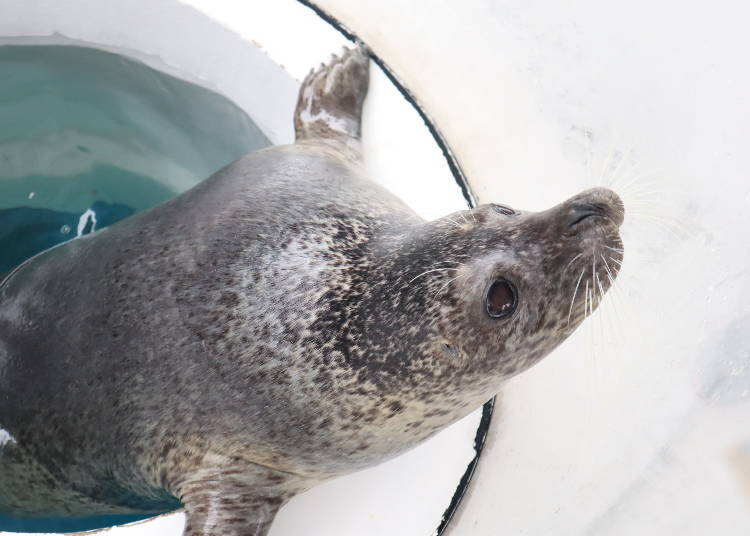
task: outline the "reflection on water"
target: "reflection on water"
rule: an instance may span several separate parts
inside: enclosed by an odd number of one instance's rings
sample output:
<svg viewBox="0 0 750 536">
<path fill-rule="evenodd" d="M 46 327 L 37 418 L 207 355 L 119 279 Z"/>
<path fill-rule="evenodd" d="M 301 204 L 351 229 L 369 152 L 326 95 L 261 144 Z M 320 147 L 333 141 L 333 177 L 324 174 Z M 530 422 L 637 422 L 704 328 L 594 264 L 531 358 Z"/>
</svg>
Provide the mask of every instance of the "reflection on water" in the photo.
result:
<svg viewBox="0 0 750 536">
<path fill-rule="evenodd" d="M 97 50 L 70 46 L 0 46 L 0 277 L 30 257 L 53 246 L 99 230 L 175 196 L 245 154 L 270 144 L 251 119 L 232 103 L 216 93 L 159 72 L 121 56 Z M 103 516 L 84 518 L 13 519 L 0 512 L 0 531 L 29 532 L 66 532 L 88 530 L 134 521 L 149 516 Z M 2 440 L 0 436 L 0 485 L 2 478 Z"/>
<path fill-rule="evenodd" d="M 0 260 L 0 273 L 9 272 L 24 261 L 43 251 L 68 240 L 85 235 L 108 226 L 135 213 L 134 208 L 120 204 L 113 204 L 97 201 L 82 215 L 39 208 L 21 207 L 0 210 L 0 251 L 4 252 Z"/>
<path fill-rule="evenodd" d="M 150 207 L 174 196 L 175 192 L 149 177 L 143 176 L 108 165 L 96 165 L 91 171 L 62 179 L 54 176 L 34 175 L 12 179 L 0 180 L 0 198 L 9 201 L 15 199 L 18 205 L 11 208 L 0 208 L 0 273 L 7 272 L 28 258 L 60 243 L 106 227 L 139 211 Z M 37 206 L 51 201 L 54 206 L 70 207 L 69 211 L 46 208 Z M 36 199 L 36 206 L 25 206 L 24 200 Z"/>
<path fill-rule="evenodd" d="M 112 224 L 134 213 L 133 209 L 125 205 L 104 203 L 97 200 L 83 215 L 38 208 L 22 207 L 7 209 L 0 209 L 0 249 L 3 253 L 0 259 L 0 273 L 8 272 L 29 258 L 60 243 L 92 232 Z"/>
</svg>

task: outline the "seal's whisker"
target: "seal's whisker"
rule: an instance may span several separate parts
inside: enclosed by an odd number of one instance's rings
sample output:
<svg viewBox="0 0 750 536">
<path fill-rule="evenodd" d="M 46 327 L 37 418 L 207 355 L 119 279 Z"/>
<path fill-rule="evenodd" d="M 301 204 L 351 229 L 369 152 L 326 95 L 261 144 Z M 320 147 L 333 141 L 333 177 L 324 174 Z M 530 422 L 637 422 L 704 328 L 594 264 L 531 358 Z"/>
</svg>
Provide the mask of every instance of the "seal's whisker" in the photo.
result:
<svg viewBox="0 0 750 536">
<path fill-rule="evenodd" d="M 668 192 L 661 190 L 634 190 L 630 192 L 625 192 L 631 204 L 634 201 L 639 204 L 644 203 L 651 203 L 657 205 L 663 206 L 664 202 L 660 203 L 657 196 L 663 196 L 668 194 Z"/>
<path fill-rule="evenodd" d="M 597 276 L 596 265 L 596 256 L 595 251 L 592 254 L 592 272 L 591 281 L 592 303 L 592 315 L 593 313 L 593 307 L 598 307 L 601 302 L 601 296 L 598 292 L 596 281 Z"/>
<path fill-rule="evenodd" d="M 646 175 L 640 174 L 633 171 L 629 176 L 626 175 L 622 183 L 617 185 L 618 191 L 623 192 L 631 192 L 632 188 L 640 186 L 644 181 Z"/>
<path fill-rule="evenodd" d="M 575 301 L 576 296 L 582 279 L 584 274 L 585 270 L 582 270 L 580 275 L 575 286 L 569 309 L 567 320 L 567 324 L 569 325 L 571 316 Z"/>
<path fill-rule="evenodd" d="M 622 283 L 618 280 L 615 277 L 611 270 L 608 270 L 608 276 L 611 281 L 610 289 L 613 299 L 613 305 L 615 303 L 622 304 L 626 299 L 622 293 Z M 623 325 L 621 317 L 618 309 L 614 308 L 617 318 L 617 325 L 618 327 Z M 610 261 L 621 263 L 616 259 L 609 257 Z M 603 259 L 607 267 L 609 267 L 607 259 Z"/>
<path fill-rule="evenodd" d="M 599 254 L 601 258 L 604 263 L 604 267 L 608 277 L 611 286 L 614 286 L 615 279 L 608 264 L 606 259 L 602 253 Z"/>
<path fill-rule="evenodd" d="M 615 258 L 610 256 L 609 259 L 614 262 L 621 266 L 622 266 L 623 262 Z"/>
<path fill-rule="evenodd" d="M 635 188 L 628 191 L 620 190 L 623 199 L 627 200 L 628 207 L 631 207 L 648 203 L 663 206 L 668 206 L 666 200 L 671 200 L 675 198 L 670 196 L 671 192 L 657 189 L 647 188 Z"/>
<path fill-rule="evenodd" d="M 593 252 L 592 257 L 592 278 L 591 276 L 592 282 L 591 280 L 592 286 L 592 315 L 593 313 L 594 298 L 596 297 L 595 292 L 596 287 L 595 287 L 596 265 L 596 259 L 595 252 Z"/>
<path fill-rule="evenodd" d="M 662 212 L 653 213 L 635 208 L 630 213 L 636 220 L 640 219 L 647 220 L 658 225 L 662 228 L 678 237 L 691 237 L 695 232 L 689 228 L 679 220 L 674 218 L 670 219 L 664 217 Z"/>
<path fill-rule="evenodd" d="M 606 291 L 603 286 L 602 281 L 603 278 L 600 278 L 598 272 L 596 275 L 596 280 L 597 286 L 599 290 L 600 300 L 600 307 L 604 306 L 604 300 L 606 293 Z M 604 315 L 607 319 L 609 321 L 608 315 Z M 602 332 L 602 338 L 604 338 L 603 334 Z M 603 326 L 603 321 L 602 324 Z"/>
<path fill-rule="evenodd" d="M 618 189 L 629 194 L 640 191 L 661 187 L 664 181 L 659 179 L 663 178 L 664 174 L 663 168 L 653 168 L 641 171 L 636 166 L 631 169 L 630 175 L 626 178 L 624 183 L 619 185 Z"/>
<path fill-rule="evenodd" d="M 444 271 L 456 270 L 458 268 L 452 267 L 445 267 L 443 268 L 436 268 L 424 271 L 407 282 L 407 285 L 412 283 L 413 282 L 417 279 L 429 273 Z"/>
<path fill-rule="evenodd" d="M 599 301 L 600 305 L 605 295 L 605 291 L 602 284 L 597 272 L 595 279 L 599 290 L 599 296 L 600 296 Z"/>
<path fill-rule="evenodd" d="M 601 256 L 607 276 L 610 282 L 610 287 L 609 291 L 612 297 L 610 301 L 612 305 L 611 309 L 615 317 L 615 322 L 611 326 L 612 333 L 617 335 L 620 340 L 623 340 L 621 329 L 618 327 L 623 325 L 622 321 L 617 305 L 621 300 L 618 283 L 615 278 L 607 261 L 603 254 Z"/>
<path fill-rule="evenodd" d="M 594 378 L 598 378 L 598 369 L 596 355 L 597 342 L 596 337 L 596 333 L 597 317 L 587 323 L 586 330 L 588 345 L 587 359 L 593 373 Z M 592 273 L 592 285 L 588 288 L 589 302 L 588 314 L 587 314 L 586 318 L 593 316 L 593 311 L 595 306 L 596 292 L 593 282 L 594 273 Z"/>
<path fill-rule="evenodd" d="M 662 170 L 657 168 L 652 169 L 641 172 L 636 172 L 638 168 L 634 168 L 633 173 L 625 184 L 618 186 L 618 190 L 628 193 L 630 193 L 643 185 L 651 186 L 657 183 L 656 178 L 660 175 Z"/>
<path fill-rule="evenodd" d="M 603 345 L 606 338 L 606 328 L 605 323 L 609 323 L 611 320 L 607 313 L 605 304 L 603 302 L 605 294 L 605 291 L 601 283 L 598 272 L 595 274 L 596 286 L 598 287 L 599 297 L 599 311 L 597 322 L 599 328 L 598 332 L 599 342 Z M 598 369 L 599 360 L 593 360 Z M 594 357 L 596 358 L 597 353 L 594 353 Z"/>
<path fill-rule="evenodd" d="M 672 217 L 666 217 L 657 211 L 651 212 L 634 210 L 631 215 L 631 223 L 635 226 L 651 227 L 653 223 L 660 229 L 666 231 L 679 237 L 690 237 L 695 233 L 681 221 Z"/>
<path fill-rule="evenodd" d="M 639 215 L 639 218 L 641 218 L 656 226 L 664 232 L 673 237 L 680 240 L 694 236 L 694 232 L 675 224 L 673 224 L 657 218 L 647 216 Z"/>
<path fill-rule="evenodd" d="M 656 210 L 652 211 L 635 208 L 631 211 L 631 215 L 637 219 L 640 218 L 646 219 L 669 226 L 669 227 L 679 229 L 685 232 L 691 231 L 683 222 L 678 219 L 665 217 L 662 210 Z"/>
<path fill-rule="evenodd" d="M 590 298 L 589 293 L 589 286 L 588 277 L 586 281 L 585 292 L 584 313 L 584 320 L 588 317 L 589 299 Z"/>
<path fill-rule="evenodd" d="M 603 247 L 612 251 L 623 253 L 625 249 L 621 248 L 616 248 L 609 246 L 604 245 Z"/>
<path fill-rule="evenodd" d="M 613 337 L 615 337 L 620 340 L 623 340 L 621 328 L 619 328 L 621 319 L 617 305 L 617 301 L 613 299 L 609 300 L 605 308 L 607 310 L 608 328 Z M 613 298 L 616 295 L 612 294 Z"/>
<path fill-rule="evenodd" d="M 457 222 L 450 218 L 446 216 L 442 218 L 444 219 L 444 220 L 451 223 L 456 227 L 460 229 L 463 227 Z"/>
<path fill-rule="evenodd" d="M 585 287 L 583 292 L 584 304 L 583 302 L 584 310 L 584 315 L 582 321 L 586 319 L 586 317 L 588 309 L 588 292 L 587 288 L 588 286 L 586 283 L 586 289 Z"/>
<path fill-rule="evenodd" d="M 592 283 L 589 289 L 590 300 L 589 303 L 589 317 L 593 315 L 593 313 L 595 305 L 595 291 L 594 287 Z"/>
<path fill-rule="evenodd" d="M 582 257 L 583 253 L 579 253 L 571 259 L 565 267 L 560 275 L 564 275 L 569 267 L 578 259 Z"/>
<path fill-rule="evenodd" d="M 442 285 L 438 291 L 434 294 L 433 299 L 435 299 L 446 289 L 447 289 L 450 284 L 458 279 L 467 275 L 468 275 L 466 272 L 465 274 L 461 274 L 451 279 L 443 285 Z"/>
<path fill-rule="evenodd" d="M 623 177 L 626 182 L 623 184 L 618 184 L 618 190 L 626 190 L 634 185 L 642 183 L 653 183 L 655 178 L 662 174 L 665 168 L 656 167 L 643 169 L 636 163 L 632 163 L 629 167 L 630 174 L 621 175 L 617 178 Z M 613 180 L 612 185 L 616 184 Z"/>
<path fill-rule="evenodd" d="M 634 212 L 642 211 L 645 209 L 653 209 L 658 215 L 669 211 L 664 210 L 671 206 L 671 205 L 663 201 L 663 196 L 670 194 L 664 192 L 657 192 L 652 195 L 649 193 L 642 196 L 631 195 L 628 201 L 628 212 Z"/>
</svg>

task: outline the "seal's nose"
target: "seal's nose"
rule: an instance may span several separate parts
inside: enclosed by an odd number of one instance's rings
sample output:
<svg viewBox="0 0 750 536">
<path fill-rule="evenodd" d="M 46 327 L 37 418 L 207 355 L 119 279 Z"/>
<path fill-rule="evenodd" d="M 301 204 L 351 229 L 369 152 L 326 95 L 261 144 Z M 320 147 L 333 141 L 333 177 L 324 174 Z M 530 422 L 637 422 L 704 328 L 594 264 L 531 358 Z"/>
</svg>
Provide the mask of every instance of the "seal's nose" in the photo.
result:
<svg viewBox="0 0 750 536">
<path fill-rule="evenodd" d="M 619 196 L 612 190 L 605 188 L 594 188 L 583 192 L 569 201 L 569 209 L 568 221 L 569 227 L 573 227 L 592 217 L 606 218 L 612 221 L 616 226 L 620 227 L 624 219 L 624 206 Z"/>
</svg>

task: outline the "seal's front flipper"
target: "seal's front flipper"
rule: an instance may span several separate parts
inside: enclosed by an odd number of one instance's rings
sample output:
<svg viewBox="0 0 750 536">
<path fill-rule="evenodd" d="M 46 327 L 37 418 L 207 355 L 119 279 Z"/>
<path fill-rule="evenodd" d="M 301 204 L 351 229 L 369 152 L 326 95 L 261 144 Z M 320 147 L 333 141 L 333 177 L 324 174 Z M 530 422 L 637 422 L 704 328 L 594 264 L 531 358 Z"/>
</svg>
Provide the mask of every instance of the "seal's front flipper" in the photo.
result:
<svg viewBox="0 0 750 536">
<path fill-rule="evenodd" d="M 299 476 L 243 461 L 226 465 L 220 462 L 213 467 L 200 470 L 171 486 L 185 507 L 186 523 L 183 536 L 266 536 L 279 508 L 293 496 L 309 488 Z"/>
<path fill-rule="evenodd" d="M 302 83 L 299 94 L 294 120 L 297 141 L 312 139 L 339 139 L 348 144 L 350 140 L 359 140 L 361 135 L 361 121 L 362 107 L 367 93 L 369 82 L 369 55 L 363 45 L 359 45 L 355 48 L 345 50 L 341 58 L 334 55 L 331 61 L 326 65 L 321 65 L 317 71 L 311 71 Z"/>
<path fill-rule="evenodd" d="M 259 498 L 253 495 L 251 500 L 243 500 L 242 495 L 233 495 L 220 488 L 219 494 L 207 489 L 205 495 L 197 497 L 185 505 L 187 518 L 183 536 L 264 536 L 268 534 L 274 518 L 283 501 L 280 497 Z"/>
</svg>

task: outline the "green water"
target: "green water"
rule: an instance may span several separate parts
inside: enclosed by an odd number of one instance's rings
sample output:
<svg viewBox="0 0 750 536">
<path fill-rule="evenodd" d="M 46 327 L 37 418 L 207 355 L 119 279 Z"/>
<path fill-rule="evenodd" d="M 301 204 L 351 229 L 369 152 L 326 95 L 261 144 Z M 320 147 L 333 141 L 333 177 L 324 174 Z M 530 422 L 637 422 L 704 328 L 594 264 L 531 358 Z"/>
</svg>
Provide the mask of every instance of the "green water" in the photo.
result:
<svg viewBox="0 0 750 536">
<path fill-rule="evenodd" d="M 67 46 L 0 46 L 0 274 L 7 272 L 27 258 L 51 246 L 97 230 L 179 194 L 245 154 L 269 145 L 269 141 L 246 114 L 224 97 L 121 56 L 92 49 Z M 0 514 L 0 531 L 29 532 L 64 532 L 88 530 L 134 521 L 145 516 L 102 516 L 83 519 L 16 519 Z"/>
</svg>

